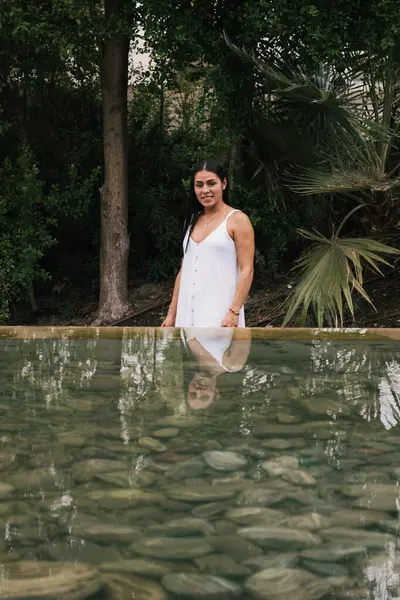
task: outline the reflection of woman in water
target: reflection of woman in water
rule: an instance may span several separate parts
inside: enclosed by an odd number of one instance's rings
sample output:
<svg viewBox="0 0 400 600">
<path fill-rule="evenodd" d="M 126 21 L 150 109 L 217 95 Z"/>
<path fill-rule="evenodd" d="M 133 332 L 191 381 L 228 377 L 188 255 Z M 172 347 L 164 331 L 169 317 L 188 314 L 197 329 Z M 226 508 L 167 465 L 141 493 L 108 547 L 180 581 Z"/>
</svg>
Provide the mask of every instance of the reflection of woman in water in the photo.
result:
<svg viewBox="0 0 400 600">
<path fill-rule="evenodd" d="M 249 354 L 251 341 L 251 330 L 219 329 L 210 330 L 202 329 L 183 328 L 180 333 L 185 348 L 186 360 L 184 360 L 184 384 L 188 406 L 194 410 L 200 410 L 208 408 L 213 402 L 218 393 L 217 381 L 225 373 L 234 373 L 240 371 L 246 363 Z"/>
<path fill-rule="evenodd" d="M 245 327 L 243 306 L 247 297 L 253 278 L 254 244 L 254 233 L 249 218 L 242 212 L 233 208 L 226 203 L 227 180 L 223 168 L 214 160 L 202 160 L 195 170 L 192 181 L 192 190 L 197 200 L 197 211 L 193 216 L 183 242 L 184 258 L 176 280 L 172 300 L 162 327 Z"/>
</svg>

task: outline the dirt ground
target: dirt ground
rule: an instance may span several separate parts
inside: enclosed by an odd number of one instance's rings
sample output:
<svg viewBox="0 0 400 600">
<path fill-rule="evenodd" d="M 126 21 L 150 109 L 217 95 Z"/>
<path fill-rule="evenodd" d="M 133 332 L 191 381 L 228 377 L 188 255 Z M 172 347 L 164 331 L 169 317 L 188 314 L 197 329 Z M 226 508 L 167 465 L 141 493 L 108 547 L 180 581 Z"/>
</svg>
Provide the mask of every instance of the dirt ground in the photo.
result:
<svg viewBox="0 0 400 600">
<path fill-rule="evenodd" d="M 393 272 L 390 278 L 373 277 L 366 281 L 365 287 L 375 306 L 376 310 L 355 293 L 354 297 L 355 307 L 355 321 L 350 314 L 344 326 L 359 327 L 400 327 L 400 278 Z M 283 305 L 293 288 L 295 282 L 289 277 L 267 283 L 263 287 L 254 285 L 246 305 L 246 326 L 251 327 L 277 327 L 282 325 L 285 310 Z M 157 283 L 147 283 L 131 288 L 130 293 L 131 313 L 124 319 L 111 325 L 136 326 L 159 326 L 167 312 L 173 288 L 173 280 Z M 21 315 L 15 324 L 87 326 L 94 320 L 97 305 L 97 298 L 93 297 L 81 303 L 71 318 L 65 319 L 56 314 L 44 314 L 24 320 Z M 295 326 L 300 324 L 295 321 L 290 325 Z M 315 324 L 311 321 L 307 325 L 312 326 Z"/>
</svg>

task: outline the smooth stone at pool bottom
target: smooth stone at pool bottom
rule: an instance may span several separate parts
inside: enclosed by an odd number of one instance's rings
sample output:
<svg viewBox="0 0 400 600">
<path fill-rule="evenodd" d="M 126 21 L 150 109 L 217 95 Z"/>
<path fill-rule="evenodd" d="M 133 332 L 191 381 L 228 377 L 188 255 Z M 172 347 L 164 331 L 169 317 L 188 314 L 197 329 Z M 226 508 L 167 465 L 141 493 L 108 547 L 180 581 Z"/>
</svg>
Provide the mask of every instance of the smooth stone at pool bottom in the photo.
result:
<svg viewBox="0 0 400 600">
<path fill-rule="evenodd" d="M 319 398 L 314 396 L 310 397 L 301 398 L 300 402 L 302 406 L 306 408 L 312 415 L 329 415 L 333 413 L 337 415 L 342 415 L 347 416 L 351 414 L 351 407 L 333 398 Z"/>
<path fill-rule="evenodd" d="M 96 474 L 102 472 L 112 472 L 125 470 L 127 465 L 121 461 L 106 459 L 91 458 L 91 459 L 84 460 L 74 464 L 72 467 L 71 472 L 74 480 L 82 483 L 90 481 L 94 479 Z"/>
<path fill-rule="evenodd" d="M 110 489 L 98 490 L 86 493 L 85 497 L 90 500 L 99 502 L 102 505 L 109 507 L 112 506 L 121 507 L 137 506 L 145 504 L 159 504 L 166 498 L 160 493 L 147 491 L 134 488 L 123 489 L 125 488 L 119 488 L 117 489 Z"/>
<path fill-rule="evenodd" d="M 19 470 L 6 478 L 9 483 L 0 483 L 0 499 L 8 499 L 15 489 L 26 491 L 30 488 L 37 490 L 37 489 L 56 488 L 57 484 L 53 472 L 49 469 L 42 469 L 39 468 L 28 471 Z M 70 478 L 68 474 L 64 480 L 64 484 L 70 485 L 69 482 Z"/>
<path fill-rule="evenodd" d="M 20 554 L 19 554 L 14 550 L 16 549 L 11 549 L 5 552 L 0 552 L 0 564 L 20 560 L 21 558 Z"/>
<path fill-rule="evenodd" d="M 153 485 L 156 480 L 155 474 L 148 471 L 140 471 L 136 473 L 131 471 L 118 471 L 116 472 L 109 472 L 96 474 L 96 479 L 112 485 L 124 488 L 132 487 L 148 487 Z"/>
<path fill-rule="evenodd" d="M 363 546 L 370 549 L 383 549 L 387 546 L 388 542 L 395 540 L 394 536 L 389 534 L 358 529 L 342 528 L 332 528 L 324 529 L 318 533 L 325 539 L 331 540 L 342 545 L 350 544 Z"/>
<path fill-rule="evenodd" d="M 206 467 L 204 460 L 201 457 L 197 456 L 190 459 L 185 460 L 169 468 L 166 472 L 166 477 L 175 480 L 182 480 L 188 478 L 192 478 L 201 477 L 205 471 Z"/>
<path fill-rule="evenodd" d="M 205 485 L 177 486 L 172 486 L 166 489 L 166 495 L 173 500 L 178 500 L 190 502 L 207 502 L 219 500 L 223 500 L 233 498 L 236 494 L 236 490 L 227 487 L 222 485 L 221 486 L 204 484 Z"/>
<path fill-rule="evenodd" d="M 241 586 L 223 578 L 210 575 L 204 575 L 189 573 L 173 573 L 163 577 L 162 582 L 163 586 L 170 592 L 179 597 L 214 599 L 236 597 L 240 595 L 242 590 Z"/>
<path fill-rule="evenodd" d="M 122 511 L 118 519 L 121 524 L 129 524 L 134 523 L 142 526 L 146 526 L 149 521 L 153 522 L 157 522 L 161 521 L 167 517 L 164 511 L 160 506 L 155 505 L 145 506 L 147 505 L 136 508 L 129 509 L 125 509 Z"/>
<path fill-rule="evenodd" d="M 248 460 L 243 456 L 235 452 L 229 451 L 210 450 L 212 451 L 207 451 L 202 454 L 204 460 L 207 465 L 212 468 L 216 470 L 223 471 L 233 471 L 241 469 L 247 465 Z"/>
<path fill-rule="evenodd" d="M 237 485 L 238 489 L 248 486 L 248 481 L 245 481 L 246 476 L 246 472 L 242 471 L 239 471 L 234 474 L 226 476 L 221 476 L 215 477 L 211 480 L 212 485 L 218 485 L 237 484 L 241 483 L 243 485 Z"/>
<path fill-rule="evenodd" d="M 200 427 L 204 424 L 201 418 L 194 415 L 185 415 L 183 416 L 176 416 L 172 415 L 160 418 L 155 421 L 152 425 L 155 428 L 171 427 L 175 427 L 179 429 L 188 428 L 193 428 Z"/>
<path fill-rule="evenodd" d="M 127 526 L 114 524 L 99 524 L 81 530 L 81 532 L 77 532 L 80 537 L 95 541 L 96 542 L 105 543 L 114 542 L 131 543 L 138 540 L 144 536 L 139 529 Z"/>
<path fill-rule="evenodd" d="M 119 460 L 119 456 L 117 458 L 115 452 L 111 452 L 102 447 L 92 445 L 88 446 L 84 446 L 81 450 L 79 454 L 75 460 L 81 462 L 85 460 Z M 127 466 L 121 464 L 120 469 Z"/>
<path fill-rule="evenodd" d="M 215 531 L 216 535 L 224 536 L 225 535 L 236 535 L 237 527 L 237 525 L 231 521 L 229 521 L 225 519 L 219 519 L 214 522 L 215 526 Z"/>
<path fill-rule="evenodd" d="M 139 555 L 162 559 L 181 560 L 197 558 L 203 556 L 212 552 L 212 548 L 208 542 L 204 537 L 181 538 L 165 537 L 147 538 L 131 545 L 130 550 Z"/>
<path fill-rule="evenodd" d="M 209 518 L 220 514 L 224 512 L 231 507 L 231 501 L 214 501 L 216 502 L 211 502 L 197 506 L 192 511 L 193 516 L 200 518 Z"/>
<path fill-rule="evenodd" d="M 397 514 L 399 509 L 398 509 L 400 502 L 400 487 L 398 492 L 387 493 L 384 491 L 375 493 L 370 495 L 366 495 L 357 499 L 351 504 L 356 508 L 380 510 L 396 513 Z"/>
<path fill-rule="evenodd" d="M 395 484 L 383 484 L 371 483 L 368 481 L 360 485 L 349 485 L 338 487 L 339 492 L 347 497 L 354 498 L 359 498 L 369 496 L 373 499 L 375 495 L 387 495 L 395 499 L 400 497 L 400 488 Z"/>
<path fill-rule="evenodd" d="M 317 483 L 316 479 L 309 473 L 303 470 L 298 470 L 290 470 L 282 473 L 282 478 L 292 484 L 298 486 L 306 487 L 311 486 L 315 486 Z"/>
<path fill-rule="evenodd" d="M 177 566 L 173 563 L 172 563 L 147 559 L 127 559 L 118 561 L 99 564 L 99 570 L 103 572 L 131 573 L 139 575 L 157 578 L 160 578 L 174 570 Z"/>
<path fill-rule="evenodd" d="M 152 432 L 152 436 L 159 439 L 167 439 L 175 437 L 179 434 L 179 430 L 180 429 L 171 427 L 169 428 L 163 428 Z"/>
<path fill-rule="evenodd" d="M 287 493 L 283 490 L 271 488 L 263 488 L 259 486 L 242 491 L 236 499 L 236 506 L 255 506 L 261 507 L 275 504 L 280 502 L 287 497 Z"/>
<path fill-rule="evenodd" d="M 143 437 L 138 440 L 138 444 L 142 447 L 149 450 L 156 452 L 164 452 L 167 450 L 167 446 L 166 446 L 156 439 L 149 437 Z"/>
<path fill-rule="evenodd" d="M 298 469 L 299 465 L 299 461 L 297 457 L 289 455 L 285 456 L 285 455 L 272 460 L 264 461 L 260 466 L 271 476 L 278 476 L 284 474 L 287 470 Z"/>
<path fill-rule="evenodd" d="M 251 570 L 245 566 L 237 563 L 232 557 L 221 554 L 214 554 L 206 556 L 194 560 L 195 565 L 199 567 L 201 571 L 209 574 L 230 577 L 245 577 L 251 574 Z"/>
<path fill-rule="evenodd" d="M 267 569 L 252 576 L 245 582 L 245 588 L 252 598 L 256 600 L 286 600 L 294 598 L 297 600 L 317 600 L 326 594 L 331 587 L 329 582 L 315 576 L 309 572 L 301 569 Z"/>
<path fill-rule="evenodd" d="M 147 530 L 149 534 L 168 536 L 178 536 L 201 535 L 211 535 L 215 534 L 215 529 L 211 524 L 204 520 L 192 517 L 187 517 L 179 519 L 173 519 L 160 524 L 151 525 Z"/>
<path fill-rule="evenodd" d="M 390 520 L 386 519 L 379 522 L 379 529 L 382 531 L 393 534 L 393 535 L 398 536 L 400 531 L 400 523 L 398 519 L 394 519 Z"/>
<path fill-rule="evenodd" d="M 243 537 L 256 543 L 265 549 L 276 550 L 286 549 L 291 550 L 301 550 L 314 547 L 321 544 L 321 539 L 313 534 L 305 530 L 297 530 L 288 528 L 256 526 L 238 529 L 237 535 Z"/>
<path fill-rule="evenodd" d="M 366 510 L 359 509 L 361 510 L 341 509 L 329 515 L 329 519 L 332 526 L 348 527 L 352 528 L 372 526 L 378 525 L 383 520 L 387 519 L 388 515 L 384 511 Z"/>
<path fill-rule="evenodd" d="M 326 500 L 313 490 L 303 489 L 295 489 L 291 488 L 287 494 L 287 498 L 292 500 L 301 505 L 308 507 L 312 506 L 315 509 L 313 510 L 326 508 L 327 504 Z"/>
<path fill-rule="evenodd" d="M 83 446 L 87 442 L 87 438 L 80 432 L 72 433 L 74 432 L 63 432 L 58 435 L 58 439 L 64 446 L 71 447 L 79 448 Z"/>
<path fill-rule="evenodd" d="M 96 568 L 83 564 L 48 562 L 20 561 L 22 562 L 5 563 L 2 567 L 2 576 L 0 580 L 0 598 L 10 600 L 28 600 L 32 598 L 43 600 L 85 600 L 101 590 L 104 585 L 100 574 Z"/>
<path fill-rule="evenodd" d="M 285 552 L 286 553 L 275 554 L 269 553 L 265 556 L 255 557 L 247 560 L 243 562 L 243 565 L 248 566 L 254 573 L 268 569 L 276 568 L 280 569 L 285 568 L 293 568 L 299 563 L 299 554 L 295 553 Z"/>
<path fill-rule="evenodd" d="M 251 458 L 258 459 L 265 459 L 267 456 L 267 452 L 259 448 L 255 448 L 247 444 L 241 444 L 232 446 L 227 448 L 227 450 L 235 452 Z"/>
<path fill-rule="evenodd" d="M 263 552 L 260 547 L 245 539 L 236 535 L 218 535 L 207 537 L 207 542 L 215 552 L 229 556 L 234 560 L 240 563 L 252 557 L 262 556 Z"/>
<path fill-rule="evenodd" d="M 316 531 L 323 528 L 328 528 L 331 524 L 330 519 L 327 517 L 314 512 L 315 513 L 310 513 L 296 516 L 292 517 L 288 517 L 279 523 L 279 525 L 293 529 L 305 529 L 311 531 Z"/>
<path fill-rule="evenodd" d="M 299 417 L 295 415 L 288 413 L 278 413 L 277 415 L 277 419 L 279 423 L 286 424 L 297 423 L 301 423 L 302 419 Z"/>
<path fill-rule="evenodd" d="M 375 510 L 381 510 L 393 512 L 398 512 L 398 508 L 400 501 L 400 488 L 395 484 L 383 484 L 366 482 L 362 485 L 347 485 L 339 488 L 340 493 L 349 498 L 354 498 L 353 506 L 360 508 L 369 508 Z"/>
<path fill-rule="evenodd" d="M 363 546 L 346 545 L 348 546 L 330 546 L 319 546 L 318 548 L 305 550 L 300 553 L 300 557 L 305 560 L 319 561 L 324 562 L 335 562 L 346 561 L 354 557 L 363 556 L 366 552 L 366 548 Z"/>
<path fill-rule="evenodd" d="M 313 561 L 309 560 L 302 560 L 302 567 L 306 568 L 314 573 L 319 576 L 324 577 L 328 577 L 333 576 L 344 577 L 349 575 L 348 570 L 342 565 L 332 562 Z"/>
<path fill-rule="evenodd" d="M 131 574 L 127 575 L 116 573 L 104 573 L 103 576 L 106 589 L 108 593 L 106 597 L 109 600 L 168 600 L 166 592 L 159 584 L 144 578 L 135 576 Z"/>
<path fill-rule="evenodd" d="M 13 485 L 2 482 L 0 482 L 0 499 L 8 499 L 11 494 L 15 491 L 15 487 Z"/>
<path fill-rule="evenodd" d="M 97 565 L 106 562 L 114 562 L 121 559 L 121 555 L 116 545 L 101 545 L 88 540 L 83 543 L 78 538 L 74 544 L 70 544 L 67 538 L 63 541 L 55 540 L 42 546 L 37 547 L 36 553 L 38 558 L 42 560 L 52 560 L 62 562 L 72 562 L 87 563 L 93 565 Z"/>
<path fill-rule="evenodd" d="M 269 440 L 268 440 L 261 443 L 262 448 L 266 448 L 276 450 L 281 450 L 279 451 L 285 450 L 290 448 L 294 445 L 293 444 L 287 440 L 282 438 L 277 438 Z"/>
<path fill-rule="evenodd" d="M 253 434 L 257 437 L 270 437 L 293 436 L 302 436 L 305 432 L 305 428 L 304 424 L 268 424 L 266 425 L 260 425 L 256 427 Z"/>
<path fill-rule="evenodd" d="M 274 524 L 287 518 L 286 514 L 280 511 L 272 509 L 260 507 L 248 506 L 249 507 L 237 508 L 232 508 L 227 511 L 225 515 L 226 519 L 231 520 L 240 525 L 246 526 L 258 523 L 269 524 Z"/>
</svg>

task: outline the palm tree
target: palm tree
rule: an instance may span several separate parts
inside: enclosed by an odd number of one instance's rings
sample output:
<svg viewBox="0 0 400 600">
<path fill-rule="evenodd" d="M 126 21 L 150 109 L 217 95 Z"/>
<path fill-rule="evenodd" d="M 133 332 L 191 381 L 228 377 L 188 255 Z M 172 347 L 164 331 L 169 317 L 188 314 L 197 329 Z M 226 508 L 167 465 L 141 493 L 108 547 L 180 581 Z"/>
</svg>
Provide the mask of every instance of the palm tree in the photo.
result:
<svg viewBox="0 0 400 600">
<path fill-rule="evenodd" d="M 372 215 L 386 215 L 397 199 L 400 187 L 400 177 L 397 173 L 398 164 L 393 165 L 393 154 L 400 124 L 396 117 L 399 95 L 399 84 L 396 78 L 396 65 L 392 54 L 384 58 L 364 56 L 353 57 L 352 61 L 355 66 L 344 73 L 323 65 L 311 76 L 300 69 L 290 71 L 281 64 L 268 63 L 239 49 L 227 40 L 231 48 L 245 59 L 251 61 L 260 77 L 259 86 L 263 95 L 263 105 L 261 111 L 254 108 L 255 134 L 253 138 L 253 147 L 260 164 L 257 173 L 266 170 L 278 186 L 298 195 L 328 200 L 332 213 L 346 204 L 356 204 L 329 238 L 317 232 L 298 230 L 302 237 L 311 241 L 312 245 L 301 256 L 295 268 L 301 269 L 301 276 L 286 303 L 286 314 L 283 325 L 288 324 L 300 309 L 300 323 L 304 323 L 309 310 L 313 309 L 317 325 L 344 326 L 344 304 L 354 318 L 353 291 L 372 304 L 363 284 L 363 272 L 366 267 L 381 274 L 378 264 L 390 265 L 382 256 L 398 254 L 398 250 L 375 239 L 368 238 L 341 237 L 343 227 L 362 206 L 369 211 L 368 229 L 375 234 Z"/>
</svg>

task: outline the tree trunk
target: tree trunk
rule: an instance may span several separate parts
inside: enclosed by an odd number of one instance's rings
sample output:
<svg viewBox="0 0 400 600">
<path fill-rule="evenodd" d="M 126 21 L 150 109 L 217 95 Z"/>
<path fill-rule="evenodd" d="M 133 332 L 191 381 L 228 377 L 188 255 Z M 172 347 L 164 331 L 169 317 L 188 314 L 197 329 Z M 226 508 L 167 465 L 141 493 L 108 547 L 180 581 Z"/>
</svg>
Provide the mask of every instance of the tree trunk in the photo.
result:
<svg viewBox="0 0 400 600">
<path fill-rule="evenodd" d="M 100 293 L 98 313 L 94 324 L 98 325 L 120 319 L 129 312 L 128 293 L 128 266 L 129 242 L 127 222 L 128 218 L 127 129 L 127 95 L 129 38 L 119 33 L 109 35 L 102 44 L 100 66 L 103 118 L 104 170 L 104 183 L 101 194 L 100 282 Z M 117 31 L 118 22 L 122 17 L 125 0 L 104 0 L 105 15 L 107 26 Z"/>
</svg>

